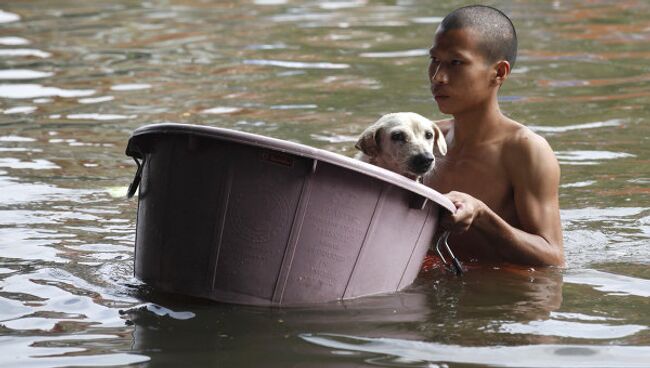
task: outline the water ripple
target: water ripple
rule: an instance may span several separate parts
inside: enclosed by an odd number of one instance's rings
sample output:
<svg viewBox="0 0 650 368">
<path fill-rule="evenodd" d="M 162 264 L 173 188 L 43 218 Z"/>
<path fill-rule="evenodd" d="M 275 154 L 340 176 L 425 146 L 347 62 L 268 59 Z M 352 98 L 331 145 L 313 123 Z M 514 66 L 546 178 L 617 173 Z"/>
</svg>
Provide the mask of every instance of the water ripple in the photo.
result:
<svg viewBox="0 0 650 368">
<path fill-rule="evenodd" d="M 6 23 L 15 22 L 20 20 L 20 16 L 18 14 L 12 13 L 2 10 L 0 10 L 0 23 Z"/>
<path fill-rule="evenodd" d="M 542 126 L 530 125 L 529 128 L 537 132 L 550 133 L 562 133 L 577 130 L 594 129 L 606 127 L 618 127 L 624 125 L 624 120 L 620 119 L 612 119 L 607 121 L 577 124 L 562 126 Z"/>
<path fill-rule="evenodd" d="M 359 7 L 367 4 L 367 0 L 350 0 L 346 1 L 327 1 L 319 2 L 318 5 L 321 9 L 330 10 L 346 9 Z"/>
<path fill-rule="evenodd" d="M 66 116 L 68 119 L 77 120 L 89 120 L 106 121 L 117 120 L 132 119 L 138 116 L 136 115 L 129 115 L 111 114 L 89 113 L 85 113 L 81 114 L 70 114 Z"/>
<path fill-rule="evenodd" d="M 291 61 L 271 60 L 253 59 L 248 60 L 244 60 L 244 64 L 253 65 L 268 66 L 272 66 L 284 68 L 309 69 L 346 69 L 351 66 L 348 64 L 337 63 L 321 62 L 297 62 Z"/>
<path fill-rule="evenodd" d="M 0 176 L 0 202 L 3 206 L 22 205 L 29 203 L 39 203 L 57 200 L 79 202 L 84 197 L 95 192 L 90 190 L 80 190 L 61 188 L 50 184 L 33 182 L 29 183 L 24 183 L 12 178 L 4 176 Z"/>
<path fill-rule="evenodd" d="M 411 22 L 418 24 L 436 24 L 441 23 L 444 18 L 442 17 L 416 17 L 411 19 Z"/>
<path fill-rule="evenodd" d="M 76 212 L 62 211 L 27 210 L 12 210 L 0 210 L 0 225 L 7 226 L 25 225 L 46 224 L 57 224 L 67 220 L 98 221 L 98 217 L 86 214 Z"/>
<path fill-rule="evenodd" d="M 570 320 L 570 319 L 582 321 L 601 321 L 622 320 L 619 318 L 615 318 L 602 316 L 598 316 L 588 315 L 580 313 L 556 312 L 551 312 L 550 317 L 554 319 L 565 320 Z"/>
<path fill-rule="evenodd" d="M 28 99 L 42 97 L 82 97 L 92 95 L 96 92 L 88 89 L 80 90 L 68 89 L 68 90 L 55 87 L 46 87 L 39 84 L 0 84 L 0 98 L 19 99 Z"/>
<path fill-rule="evenodd" d="M 286 110 L 305 109 L 314 109 L 318 107 L 318 105 L 314 104 L 286 104 L 284 105 L 274 105 L 270 106 L 271 109 L 276 110 Z"/>
<path fill-rule="evenodd" d="M 66 336 L 14 336 L 0 337 L 0 346 L 13 354 L 0 354 L 0 365 L 7 368 L 12 367 L 24 367 L 51 368 L 67 366 L 118 366 L 135 364 L 150 361 L 149 357 L 143 355 L 122 353 L 113 353 L 111 348 L 112 342 L 123 337 L 117 334 L 113 335 L 109 334 L 71 334 Z M 122 348 L 128 348 L 127 344 Z"/>
<path fill-rule="evenodd" d="M 194 318 L 196 315 L 195 313 L 187 311 L 174 311 L 170 309 L 156 304 L 150 303 L 147 303 L 140 305 L 121 311 L 122 314 L 127 314 L 135 312 L 146 311 L 150 312 L 158 316 L 162 317 L 167 316 L 173 319 L 180 320 L 186 320 Z"/>
<path fill-rule="evenodd" d="M 580 188 L 592 186 L 592 185 L 597 183 L 596 181 L 592 180 L 588 180 L 584 181 L 563 184 L 559 187 L 564 188 Z"/>
<path fill-rule="evenodd" d="M 635 155 L 622 152 L 599 151 L 587 150 L 577 150 L 573 151 L 557 151 L 556 156 L 562 165 L 595 165 L 599 163 L 599 161 L 606 160 L 611 160 L 625 158 L 636 157 Z"/>
<path fill-rule="evenodd" d="M 20 37 L 13 37 L 9 36 L 7 37 L 0 37 L 0 45 L 13 46 L 17 46 L 26 45 L 30 44 L 30 41 L 24 38 Z"/>
<path fill-rule="evenodd" d="M 256 5 L 282 5 L 287 3 L 289 1 L 287 0 L 255 0 L 252 2 Z"/>
<path fill-rule="evenodd" d="M 625 260 L 629 262 L 635 262 L 646 259 L 650 256 L 650 247 L 647 246 L 650 233 L 647 226 L 642 223 L 647 216 L 646 209 L 639 207 L 614 207 L 604 208 L 586 207 L 577 209 L 562 209 L 561 214 L 564 232 L 567 263 L 575 268 L 583 267 L 595 262 L 605 262 L 613 260 Z"/>
<path fill-rule="evenodd" d="M 589 285 L 594 286 L 594 289 L 601 291 L 606 292 L 610 295 L 632 295 L 644 297 L 650 297 L 650 280 L 621 275 L 590 269 L 585 269 L 572 272 L 564 276 L 564 281 L 569 283 Z"/>
<path fill-rule="evenodd" d="M 15 56 L 20 57 L 29 57 L 48 58 L 52 55 L 51 53 L 36 49 L 0 49 L 0 56 L 6 56 L 11 57 Z"/>
<path fill-rule="evenodd" d="M 251 50 L 276 50 L 287 49 L 290 47 L 283 43 L 276 43 L 274 44 L 256 44 L 247 46 L 246 49 Z"/>
<path fill-rule="evenodd" d="M 296 14 L 287 14 L 275 15 L 270 18 L 274 22 L 284 22 L 297 23 L 309 21 L 317 21 L 321 22 L 333 20 L 337 20 L 337 14 L 331 13 L 332 14 L 318 13 L 300 13 Z"/>
<path fill-rule="evenodd" d="M 10 158 L 6 157 L 4 158 L 0 158 L 0 167 L 6 168 L 17 169 L 47 170 L 60 169 L 61 167 L 57 165 L 50 161 L 43 159 L 36 159 L 25 161 L 15 158 Z"/>
<path fill-rule="evenodd" d="M 79 103 L 84 104 L 91 104 L 103 102 L 111 101 L 115 99 L 115 97 L 113 96 L 99 96 L 101 97 L 87 98 L 82 98 L 78 100 Z"/>
<path fill-rule="evenodd" d="M 0 70 L 0 80 L 15 80 L 38 79 L 45 78 L 54 75 L 54 73 L 48 72 L 42 72 L 33 70 L 25 69 L 10 69 L 6 70 Z"/>
<path fill-rule="evenodd" d="M 60 238 L 69 236 L 59 234 L 55 232 L 42 229 L 8 228 L 0 228 L 0 239 L 2 239 L 2 244 L 0 248 L 2 255 L 1 259 L 7 259 L 50 262 L 59 263 L 66 263 L 70 261 L 59 256 L 60 252 L 52 246 L 60 242 Z"/>
<path fill-rule="evenodd" d="M 630 367 L 645 367 L 650 358 L 650 347 L 645 346 L 589 345 L 550 345 L 544 344 L 534 345 L 473 347 L 388 338 L 373 338 L 328 334 L 301 334 L 300 338 L 313 344 L 332 349 L 387 355 L 397 358 L 386 362 L 383 366 L 393 366 L 397 363 L 438 362 L 476 364 L 482 366 L 527 367 L 561 367 L 572 368 L 580 366 L 587 366 L 595 368 Z M 382 361 L 372 360 L 377 365 Z"/>
<path fill-rule="evenodd" d="M 110 90 L 117 91 L 130 91 L 139 90 L 150 89 L 152 85 L 148 84 L 144 84 L 140 83 L 141 84 L 120 84 L 111 86 Z"/>
<path fill-rule="evenodd" d="M 26 137 L 12 135 L 9 135 L 5 136 L 0 136 L 0 142 L 32 142 L 36 141 L 34 138 Z"/>
<path fill-rule="evenodd" d="M 242 111 L 242 109 L 237 107 L 220 106 L 212 108 L 203 110 L 202 113 L 209 114 L 231 114 L 236 113 Z"/>
<path fill-rule="evenodd" d="M 382 52 L 368 52 L 362 53 L 358 56 L 369 58 L 394 58 L 415 57 L 419 57 L 423 56 L 428 55 L 428 49 L 413 49 L 411 50 L 396 51 Z"/>
<path fill-rule="evenodd" d="M 343 135 L 337 134 L 333 135 L 311 134 L 310 137 L 315 140 L 320 141 L 331 143 L 352 143 L 358 141 L 358 136 Z"/>
<path fill-rule="evenodd" d="M 30 114 L 37 110 L 38 108 L 34 106 L 16 106 L 2 111 L 4 115 L 17 114 Z"/>
<path fill-rule="evenodd" d="M 542 321 L 533 321 L 526 323 L 507 323 L 500 326 L 499 332 L 514 334 L 531 334 L 543 336 L 555 336 L 586 339 L 616 339 L 630 336 L 647 329 L 647 326 L 635 325 L 616 325 L 596 323 L 588 323 L 565 321 L 560 321 L 551 319 Z"/>
</svg>

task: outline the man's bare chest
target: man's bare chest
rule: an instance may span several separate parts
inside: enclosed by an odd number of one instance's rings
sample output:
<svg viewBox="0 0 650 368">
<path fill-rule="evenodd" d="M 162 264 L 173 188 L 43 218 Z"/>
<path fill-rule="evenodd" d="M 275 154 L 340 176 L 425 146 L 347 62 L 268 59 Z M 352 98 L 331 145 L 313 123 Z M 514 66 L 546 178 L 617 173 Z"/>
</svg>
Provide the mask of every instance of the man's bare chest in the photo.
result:
<svg viewBox="0 0 650 368">
<path fill-rule="evenodd" d="M 432 188 L 442 193 L 457 191 L 469 194 L 481 200 L 497 212 L 506 212 L 512 204 L 512 188 L 506 172 L 497 155 L 493 152 L 479 151 L 471 154 L 452 154 L 436 162 L 436 168 L 429 182 Z"/>
</svg>

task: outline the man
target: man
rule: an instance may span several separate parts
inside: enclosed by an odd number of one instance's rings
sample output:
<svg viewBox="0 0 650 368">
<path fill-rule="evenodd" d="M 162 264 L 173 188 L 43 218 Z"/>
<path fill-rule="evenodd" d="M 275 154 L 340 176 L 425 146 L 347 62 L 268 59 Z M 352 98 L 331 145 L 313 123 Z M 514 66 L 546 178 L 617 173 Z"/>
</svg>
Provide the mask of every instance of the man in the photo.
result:
<svg viewBox="0 0 650 368">
<path fill-rule="evenodd" d="M 563 242 L 559 210 L 558 192 L 560 173 L 559 165 L 552 150 L 546 141 L 524 126 L 504 116 L 500 110 L 497 98 L 498 90 L 508 77 L 516 59 L 517 41 L 514 27 L 508 17 L 498 10 L 487 6 L 471 6 L 458 9 L 448 15 L 437 29 L 430 52 L 429 76 L 432 93 L 441 112 L 452 115 L 453 119 L 438 123 L 445 133 L 449 144 L 447 156 L 439 162 L 434 174 L 427 178 L 426 184 L 446 195 L 457 208 L 456 214 L 442 217 L 441 227 L 452 231 L 449 242 L 458 258 L 467 261 L 490 262 L 505 262 L 534 266 L 564 266 Z"/>
</svg>

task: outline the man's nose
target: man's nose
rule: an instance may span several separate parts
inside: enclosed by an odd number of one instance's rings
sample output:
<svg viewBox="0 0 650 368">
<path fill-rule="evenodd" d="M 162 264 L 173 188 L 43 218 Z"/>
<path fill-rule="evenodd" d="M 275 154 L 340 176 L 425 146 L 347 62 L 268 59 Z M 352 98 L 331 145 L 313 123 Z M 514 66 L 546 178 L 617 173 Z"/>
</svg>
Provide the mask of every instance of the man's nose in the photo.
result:
<svg viewBox="0 0 650 368">
<path fill-rule="evenodd" d="M 443 84 L 447 83 L 447 74 L 442 65 L 442 63 L 432 67 L 431 82 L 433 84 Z"/>
</svg>

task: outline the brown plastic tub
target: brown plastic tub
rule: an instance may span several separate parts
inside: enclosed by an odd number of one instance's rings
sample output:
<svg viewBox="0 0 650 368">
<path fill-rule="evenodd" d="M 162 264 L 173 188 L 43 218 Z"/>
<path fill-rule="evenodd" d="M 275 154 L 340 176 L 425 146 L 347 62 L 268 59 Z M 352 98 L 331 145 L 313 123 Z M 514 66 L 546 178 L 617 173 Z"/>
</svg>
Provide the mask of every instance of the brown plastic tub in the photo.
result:
<svg viewBox="0 0 650 368">
<path fill-rule="evenodd" d="M 286 141 L 226 129 L 178 124 L 147 125 L 134 131 L 125 153 L 137 160 L 139 168 L 130 190 L 131 196 L 139 184 L 136 239 L 135 274 L 139 279 L 161 290 L 226 302 L 263 305 L 302 305 L 397 291 L 411 284 L 416 276 L 435 232 L 440 209 L 454 211 L 454 205 L 438 192 L 394 173 L 341 155 Z"/>
</svg>

